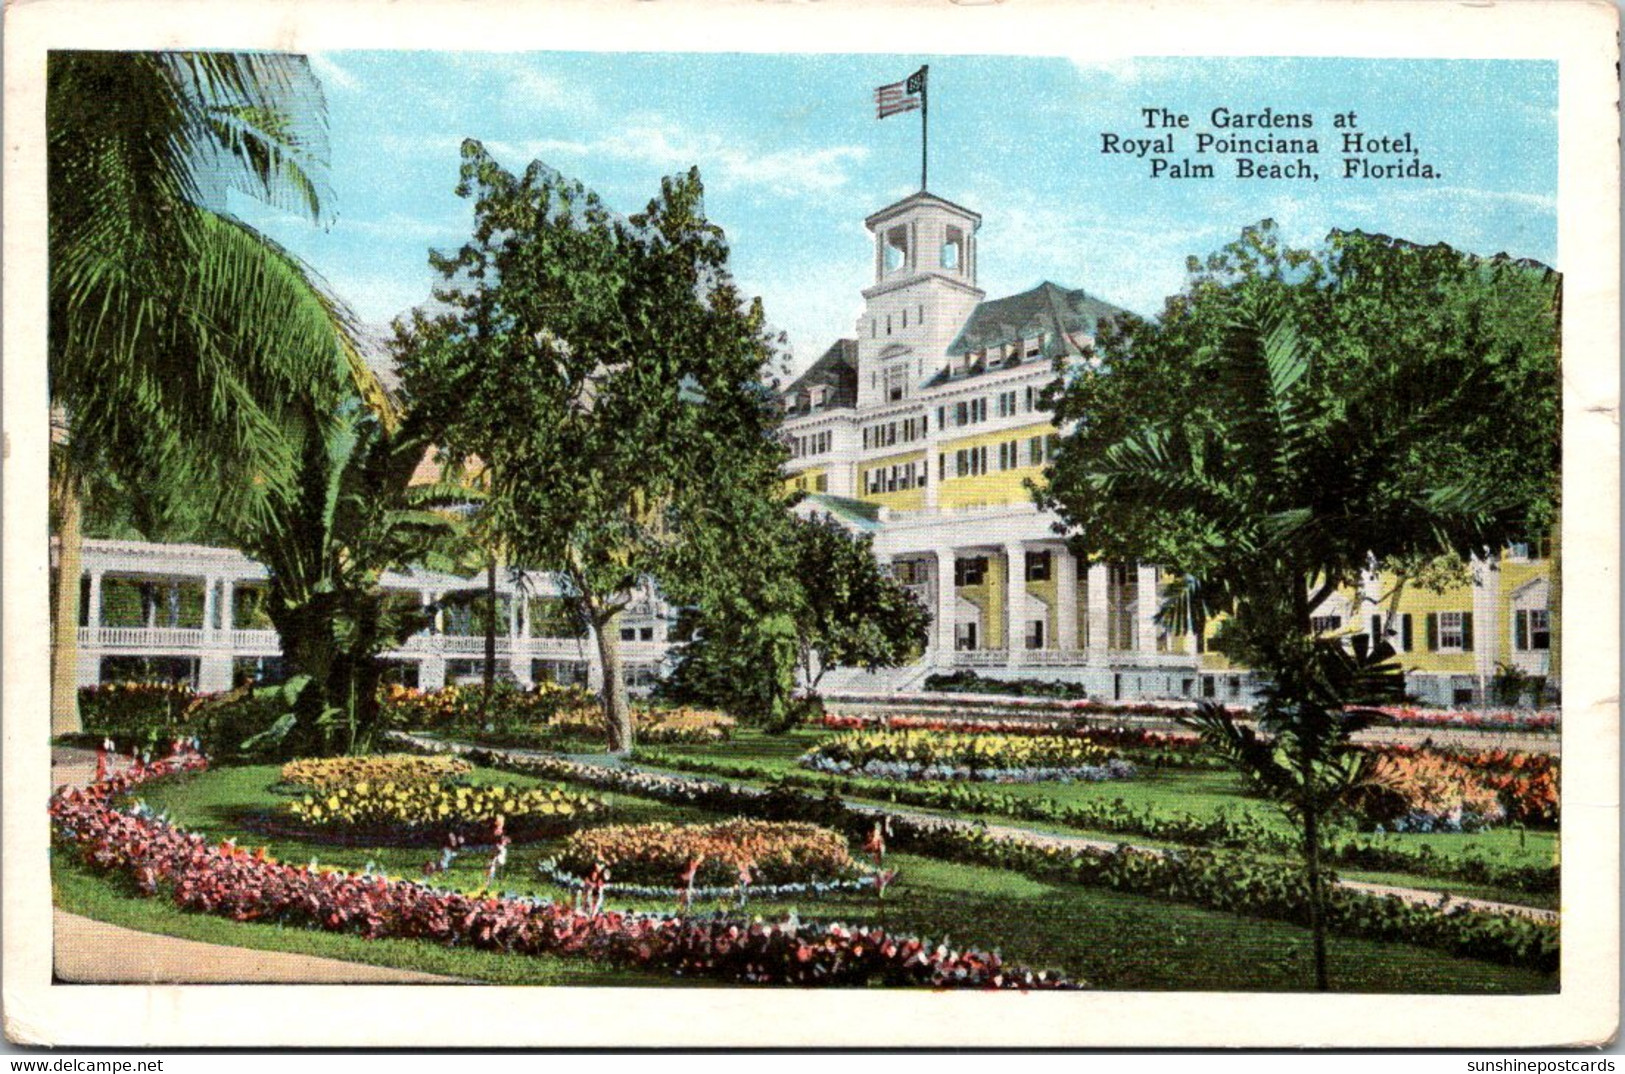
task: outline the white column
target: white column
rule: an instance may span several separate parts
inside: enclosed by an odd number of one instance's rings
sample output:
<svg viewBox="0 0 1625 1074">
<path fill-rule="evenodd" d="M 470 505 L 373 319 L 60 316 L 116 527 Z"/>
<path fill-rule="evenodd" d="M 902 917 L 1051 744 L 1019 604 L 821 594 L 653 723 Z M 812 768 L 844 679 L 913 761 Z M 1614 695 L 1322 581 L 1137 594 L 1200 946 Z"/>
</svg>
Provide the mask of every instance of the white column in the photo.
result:
<svg viewBox="0 0 1625 1074">
<path fill-rule="evenodd" d="M 221 612 L 221 629 L 229 640 L 235 628 L 234 602 L 235 586 L 233 579 L 222 579 L 221 586 L 220 608 Z"/>
<path fill-rule="evenodd" d="M 1108 594 L 1109 578 L 1107 565 L 1102 562 L 1093 564 L 1088 568 L 1087 579 L 1088 650 L 1090 663 L 1103 665 L 1107 663 L 1109 606 Z"/>
<path fill-rule="evenodd" d="M 1076 558 L 1068 547 L 1062 546 L 1051 552 L 1057 590 L 1056 617 L 1056 648 L 1065 651 L 1074 651 L 1078 649 L 1077 587 L 1078 575 Z"/>
<path fill-rule="evenodd" d="M 1025 575 L 1025 545 L 1020 542 L 1009 542 L 1004 547 L 1007 571 L 1006 602 L 1006 636 L 1007 664 L 1014 667 L 1020 665 L 1025 644 L 1025 624 L 1027 620 L 1028 598 Z"/>
<path fill-rule="evenodd" d="M 1488 562 L 1474 557 L 1469 565 L 1473 581 L 1473 628 L 1474 660 L 1481 698 L 1485 698 L 1496 671 L 1497 658 L 1500 654 L 1503 641 L 1499 619 L 1500 573 L 1497 562 Z"/>
<path fill-rule="evenodd" d="M 218 605 L 217 590 L 221 582 L 214 575 L 207 575 L 204 580 L 205 594 L 202 630 L 204 650 L 199 662 L 198 688 L 201 693 L 214 693 L 229 690 L 233 684 L 234 656 L 229 629 L 216 630 L 214 623 Z"/>
<path fill-rule="evenodd" d="M 522 591 L 516 587 L 508 596 L 510 603 L 510 655 L 509 659 L 510 667 L 515 679 L 523 686 L 528 687 L 532 683 L 530 650 L 524 639 L 524 614 L 522 606 Z"/>
<path fill-rule="evenodd" d="M 87 597 L 86 620 L 87 627 L 92 633 L 93 644 L 101 623 L 102 595 L 102 571 L 94 570 L 89 573 L 89 589 Z"/>
<path fill-rule="evenodd" d="M 204 604 L 202 628 L 206 644 L 211 643 L 216 636 L 215 619 L 217 596 L 218 579 L 210 574 L 204 577 Z"/>
<path fill-rule="evenodd" d="M 1156 653 L 1157 626 L 1154 619 L 1160 603 L 1158 588 L 1158 568 L 1141 565 L 1137 569 L 1137 627 L 1136 650 L 1142 653 Z"/>
<path fill-rule="evenodd" d="M 955 639 L 955 619 L 956 597 L 954 585 L 955 556 L 952 548 L 939 548 L 935 550 L 936 568 L 936 600 L 935 633 L 938 663 L 945 665 L 952 663 Z"/>
<path fill-rule="evenodd" d="M 97 685 L 100 680 L 100 667 L 101 655 L 99 629 L 100 625 L 102 572 L 97 569 L 89 570 L 89 589 L 86 606 L 86 631 L 89 641 L 79 645 L 76 661 L 75 676 L 76 686 L 81 687 Z"/>
</svg>

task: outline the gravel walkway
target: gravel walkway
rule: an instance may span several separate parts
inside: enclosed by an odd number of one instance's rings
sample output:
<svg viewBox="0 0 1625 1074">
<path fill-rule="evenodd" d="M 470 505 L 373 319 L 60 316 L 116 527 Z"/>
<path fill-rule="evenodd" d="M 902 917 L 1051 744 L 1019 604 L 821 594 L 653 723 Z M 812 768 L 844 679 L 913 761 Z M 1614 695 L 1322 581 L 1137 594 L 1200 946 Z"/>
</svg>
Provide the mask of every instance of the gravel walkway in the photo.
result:
<svg viewBox="0 0 1625 1074">
<path fill-rule="evenodd" d="M 139 931 L 52 909 L 54 975 L 64 982 L 94 984 L 135 983 L 196 984 L 240 983 L 245 984 L 459 984 L 471 982 L 418 972 L 293 953 L 226 946 Z M 94 751 L 57 747 L 52 750 L 52 786 L 85 786 L 95 775 Z M 116 766 L 119 771 L 128 766 L 127 758 Z"/>
</svg>

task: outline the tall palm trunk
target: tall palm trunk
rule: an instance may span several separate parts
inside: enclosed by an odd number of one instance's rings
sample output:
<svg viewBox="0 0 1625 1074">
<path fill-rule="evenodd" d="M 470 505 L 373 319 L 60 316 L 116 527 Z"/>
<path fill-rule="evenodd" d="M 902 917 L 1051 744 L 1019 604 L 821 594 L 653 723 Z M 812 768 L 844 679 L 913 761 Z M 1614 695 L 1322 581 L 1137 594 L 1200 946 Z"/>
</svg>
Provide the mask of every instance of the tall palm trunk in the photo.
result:
<svg viewBox="0 0 1625 1074">
<path fill-rule="evenodd" d="M 82 502 L 78 479 L 70 464 L 64 464 L 55 488 L 59 516 L 57 585 L 52 632 L 51 665 L 51 735 L 78 733 L 82 728 L 78 704 L 78 631 L 79 627 L 82 565 Z"/>
</svg>

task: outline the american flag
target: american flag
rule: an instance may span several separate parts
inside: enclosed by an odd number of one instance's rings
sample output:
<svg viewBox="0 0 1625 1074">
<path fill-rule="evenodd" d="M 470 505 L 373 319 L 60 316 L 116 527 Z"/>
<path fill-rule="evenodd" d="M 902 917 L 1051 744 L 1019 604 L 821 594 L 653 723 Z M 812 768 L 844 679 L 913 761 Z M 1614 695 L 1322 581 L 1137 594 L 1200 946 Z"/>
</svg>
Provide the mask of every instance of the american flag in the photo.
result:
<svg viewBox="0 0 1625 1074">
<path fill-rule="evenodd" d="M 926 68 L 922 67 L 903 81 L 878 87 L 875 92 L 878 119 L 883 119 L 893 114 L 921 109 L 926 93 Z"/>
</svg>

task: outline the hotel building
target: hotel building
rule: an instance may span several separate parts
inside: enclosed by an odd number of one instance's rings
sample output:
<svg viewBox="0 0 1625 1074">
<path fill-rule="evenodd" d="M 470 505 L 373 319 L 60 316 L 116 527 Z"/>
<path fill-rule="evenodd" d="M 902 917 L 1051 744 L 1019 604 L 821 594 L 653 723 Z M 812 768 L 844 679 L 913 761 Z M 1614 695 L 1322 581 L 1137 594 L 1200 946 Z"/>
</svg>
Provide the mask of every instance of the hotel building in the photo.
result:
<svg viewBox="0 0 1625 1074">
<path fill-rule="evenodd" d="M 820 686 L 827 691 L 919 689 L 929 674 L 968 668 L 988 677 L 1065 680 L 1104 698 L 1252 698 L 1257 683 L 1198 638 L 1170 633 L 1156 621 L 1161 571 L 1151 563 L 1083 563 L 1056 532 L 1057 516 L 1037 509 L 1028 483 L 1040 481 L 1058 433 L 1039 403 L 1056 361 L 1085 362 L 1099 325 L 1121 311 L 1086 292 L 1046 282 L 1024 293 L 989 300 L 977 283 L 980 214 L 923 191 L 881 209 L 864 221 L 873 238 L 873 276 L 853 338 L 839 340 L 783 392 L 783 434 L 790 448 L 789 482 L 807 495 L 798 509 L 805 514 L 827 514 L 873 539 L 874 552 L 933 614 L 929 647 L 915 665 L 886 672 L 831 671 Z M 1470 564 L 1472 583 L 1438 594 L 1410 590 L 1399 610 L 1394 637 L 1413 694 L 1431 703 L 1454 704 L 1480 700 L 1503 667 L 1550 679 L 1556 635 L 1550 565 L 1544 546 L 1520 545 L 1494 561 Z M 1316 609 L 1316 625 L 1327 632 L 1369 627 L 1384 580 L 1368 577 L 1357 590 L 1336 594 Z"/>
</svg>

